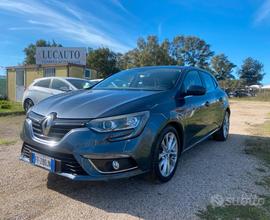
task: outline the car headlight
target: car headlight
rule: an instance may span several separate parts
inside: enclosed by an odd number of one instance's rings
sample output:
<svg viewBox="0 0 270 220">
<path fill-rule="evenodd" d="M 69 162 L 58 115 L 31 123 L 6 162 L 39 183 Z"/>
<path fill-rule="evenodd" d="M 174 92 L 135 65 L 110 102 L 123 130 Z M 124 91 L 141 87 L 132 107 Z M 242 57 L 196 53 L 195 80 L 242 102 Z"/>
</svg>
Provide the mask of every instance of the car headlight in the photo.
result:
<svg viewBox="0 0 270 220">
<path fill-rule="evenodd" d="M 144 127 L 149 117 L 149 111 L 143 111 L 145 112 L 141 112 L 123 115 L 116 116 L 105 118 L 101 118 L 92 120 L 88 123 L 88 127 L 93 130 L 97 132 L 104 133 L 116 133 L 110 137 L 112 138 L 116 138 L 120 136 L 124 136 L 126 138 L 134 137 L 140 133 Z M 119 135 L 116 134 L 118 133 Z"/>
</svg>

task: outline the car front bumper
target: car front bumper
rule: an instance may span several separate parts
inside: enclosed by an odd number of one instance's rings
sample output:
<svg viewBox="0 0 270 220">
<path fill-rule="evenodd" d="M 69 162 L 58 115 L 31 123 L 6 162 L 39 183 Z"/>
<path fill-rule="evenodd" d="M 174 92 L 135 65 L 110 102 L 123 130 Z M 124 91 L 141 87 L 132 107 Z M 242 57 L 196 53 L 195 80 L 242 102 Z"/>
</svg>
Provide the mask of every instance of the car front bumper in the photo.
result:
<svg viewBox="0 0 270 220">
<path fill-rule="evenodd" d="M 32 125 L 32 121 L 28 118 L 25 120 L 21 134 L 21 137 L 24 143 L 22 149 L 20 159 L 31 164 L 31 152 L 39 153 L 53 158 L 59 162 L 59 168 L 53 173 L 75 180 L 106 180 L 122 178 L 126 178 L 147 172 L 151 169 L 152 161 L 152 146 L 156 136 L 158 134 L 160 127 L 165 120 L 164 116 L 159 114 L 154 114 L 149 119 L 145 128 L 139 136 L 131 139 L 114 142 L 109 142 L 106 138 L 105 134 L 102 134 L 92 131 L 86 127 L 73 129 L 66 134 L 62 139 L 56 142 L 48 141 L 39 138 L 34 135 Z M 122 160 L 126 167 L 121 170 L 121 162 L 119 170 L 106 170 L 100 169 L 100 163 L 102 168 L 106 167 L 113 160 Z"/>
</svg>

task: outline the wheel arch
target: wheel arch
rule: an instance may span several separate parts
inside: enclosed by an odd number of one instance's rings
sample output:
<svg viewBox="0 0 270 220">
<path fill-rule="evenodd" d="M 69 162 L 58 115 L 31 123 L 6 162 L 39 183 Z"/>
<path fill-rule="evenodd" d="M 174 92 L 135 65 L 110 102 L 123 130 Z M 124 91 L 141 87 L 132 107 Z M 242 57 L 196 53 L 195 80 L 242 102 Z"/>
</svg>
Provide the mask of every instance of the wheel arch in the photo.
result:
<svg viewBox="0 0 270 220">
<path fill-rule="evenodd" d="M 226 113 L 226 110 L 229 114 L 230 115 L 231 115 L 231 111 L 229 107 L 228 106 L 225 110 Z"/>
<path fill-rule="evenodd" d="M 173 120 L 172 121 L 168 121 L 165 123 L 164 124 L 159 130 L 155 138 L 154 145 L 155 145 L 157 140 L 162 132 L 166 127 L 171 126 L 175 128 L 177 132 L 178 136 L 180 140 L 181 152 L 183 151 L 185 142 L 184 129 L 183 125 L 177 121 Z"/>
<path fill-rule="evenodd" d="M 23 102 L 23 107 L 25 110 L 25 104 L 27 100 L 28 100 L 32 101 L 33 104 L 35 105 L 34 101 L 33 101 L 34 100 L 29 97 L 28 97 L 24 99 Z"/>
<path fill-rule="evenodd" d="M 183 125 L 178 122 L 174 121 L 171 121 L 170 123 L 169 121 L 165 127 L 170 126 L 174 127 L 176 130 L 178 134 L 178 136 L 180 140 L 180 147 L 181 147 L 180 151 L 182 152 L 184 148 L 184 139 L 185 141 L 184 134 L 184 130 Z"/>
</svg>

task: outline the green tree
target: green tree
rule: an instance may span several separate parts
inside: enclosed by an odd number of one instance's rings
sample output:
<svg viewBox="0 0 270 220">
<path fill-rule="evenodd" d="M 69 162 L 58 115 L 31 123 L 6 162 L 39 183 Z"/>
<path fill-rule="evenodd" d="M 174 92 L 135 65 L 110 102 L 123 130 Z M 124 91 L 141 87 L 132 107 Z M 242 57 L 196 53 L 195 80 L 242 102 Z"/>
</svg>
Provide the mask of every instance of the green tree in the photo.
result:
<svg viewBox="0 0 270 220">
<path fill-rule="evenodd" d="M 91 49 L 88 51 L 87 60 L 87 67 L 93 69 L 97 71 L 99 75 L 99 77 L 103 78 L 111 74 L 115 73 L 119 71 L 119 69 L 117 65 L 117 62 L 119 54 L 117 54 L 109 49 L 110 48 L 100 48 L 96 49 Z"/>
<path fill-rule="evenodd" d="M 172 42 L 171 53 L 172 58 L 175 60 L 178 65 L 184 65 L 195 66 L 201 68 L 208 69 L 209 67 L 209 60 L 214 54 L 214 52 L 210 49 L 210 45 L 208 44 L 203 40 L 195 36 L 176 36 L 173 40 Z"/>
<path fill-rule="evenodd" d="M 42 39 L 38 40 L 34 44 L 32 43 L 30 44 L 23 50 L 25 54 L 24 64 L 34 64 L 36 63 L 35 60 L 36 47 L 62 47 L 62 45 L 60 44 L 58 44 L 54 41 L 52 41 L 52 43 L 46 41 Z"/>
<path fill-rule="evenodd" d="M 184 54 L 185 37 L 183 36 L 176 36 L 173 40 L 171 46 L 171 56 L 175 61 L 177 65 L 181 65 L 179 66 L 185 65 Z"/>
<path fill-rule="evenodd" d="M 169 65 L 174 64 L 174 60 L 172 58 L 169 53 L 170 49 L 170 43 L 166 38 L 160 45 L 158 39 L 156 36 L 148 36 L 147 39 L 141 38 L 138 39 L 137 43 L 137 47 L 134 49 L 129 51 L 121 57 L 120 65 L 122 69 L 144 66 L 165 65 Z"/>
<path fill-rule="evenodd" d="M 233 69 L 237 66 L 236 65 L 229 61 L 228 57 L 223 54 L 219 54 L 212 57 L 211 62 L 211 69 L 213 73 L 217 79 L 218 80 L 234 79 L 235 78 L 232 74 Z"/>
<path fill-rule="evenodd" d="M 140 66 L 139 53 L 138 49 L 135 48 L 135 49 L 129 51 L 122 55 L 118 61 L 118 65 L 120 69 L 127 69 Z"/>
<path fill-rule="evenodd" d="M 260 84 L 260 83 L 263 78 L 265 74 L 263 69 L 264 65 L 260 62 L 257 60 L 250 57 L 249 57 L 244 60 L 242 65 L 241 68 L 238 73 L 240 78 L 241 79 L 245 81 L 247 85 Z"/>
<path fill-rule="evenodd" d="M 241 88 L 244 88 L 244 84 L 243 80 L 235 79 L 226 79 L 224 80 L 220 80 L 219 83 L 220 87 L 227 91 L 234 91 Z"/>
</svg>

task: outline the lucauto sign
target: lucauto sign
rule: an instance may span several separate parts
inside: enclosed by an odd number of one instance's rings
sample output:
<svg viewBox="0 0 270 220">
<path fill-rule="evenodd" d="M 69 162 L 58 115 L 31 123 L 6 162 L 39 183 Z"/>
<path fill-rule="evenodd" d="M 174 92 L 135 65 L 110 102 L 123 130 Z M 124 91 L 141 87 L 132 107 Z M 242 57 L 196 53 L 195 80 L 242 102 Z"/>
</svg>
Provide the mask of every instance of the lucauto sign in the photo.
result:
<svg viewBox="0 0 270 220">
<path fill-rule="evenodd" d="M 65 47 L 37 47 L 36 50 L 36 64 L 63 64 L 70 63 L 75 64 L 86 65 L 86 48 Z"/>
</svg>

